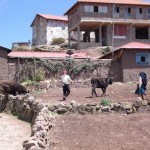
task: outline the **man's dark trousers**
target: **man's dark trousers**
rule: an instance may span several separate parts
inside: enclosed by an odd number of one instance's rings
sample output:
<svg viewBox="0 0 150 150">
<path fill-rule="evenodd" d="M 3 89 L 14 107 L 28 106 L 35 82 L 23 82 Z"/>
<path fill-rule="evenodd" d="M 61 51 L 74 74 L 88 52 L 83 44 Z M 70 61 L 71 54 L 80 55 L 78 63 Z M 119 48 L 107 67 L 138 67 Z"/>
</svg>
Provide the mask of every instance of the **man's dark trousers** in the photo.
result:
<svg viewBox="0 0 150 150">
<path fill-rule="evenodd" d="M 63 94 L 66 98 L 70 93 L 70 91 L 69 84 L 64 84 L 63 89 Z"/>
</svg>

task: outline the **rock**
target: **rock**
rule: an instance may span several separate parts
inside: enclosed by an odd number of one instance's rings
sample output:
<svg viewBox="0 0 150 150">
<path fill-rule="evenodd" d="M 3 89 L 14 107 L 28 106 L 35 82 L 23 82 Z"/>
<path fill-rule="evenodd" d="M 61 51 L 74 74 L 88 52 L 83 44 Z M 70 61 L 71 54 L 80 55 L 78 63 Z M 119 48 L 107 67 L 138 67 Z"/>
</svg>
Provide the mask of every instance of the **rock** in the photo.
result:
<svg viewBox="0 0 150 150">
<path fill-rule="evenodd" d="M 104 112 L 110 112 L 110 107 L 108 106 L 103 106 L 102 108 L 101 106 L 101 110 L 102 114 Z"/>
<path fill-rule="evenodd" d="M 142 102 L 142 106 L 147 106 L 148 104 L 147 100 L 143 100 Z"/>
<path fill-rule="evenodd" d="M 38 145 L 37 141 L 32 141 L 34 140 L 28 142 L 24 142 L 23 144 L 23 147 L 27 149 L 27 150 L 33 146 L 38 146 Z"/>
<path fill-rule="evenodd" d="M 68 110 L 65 108 L 58 108 L 58 114 L 63 114 L 67 112 Z"/>
<path fill-rule="evenodd" d="M 119 110 L 121 107 L 122 106 L 118 103 L 112 103 L 111 106 L 111 110 L 119 111 Z"/>
</svg>

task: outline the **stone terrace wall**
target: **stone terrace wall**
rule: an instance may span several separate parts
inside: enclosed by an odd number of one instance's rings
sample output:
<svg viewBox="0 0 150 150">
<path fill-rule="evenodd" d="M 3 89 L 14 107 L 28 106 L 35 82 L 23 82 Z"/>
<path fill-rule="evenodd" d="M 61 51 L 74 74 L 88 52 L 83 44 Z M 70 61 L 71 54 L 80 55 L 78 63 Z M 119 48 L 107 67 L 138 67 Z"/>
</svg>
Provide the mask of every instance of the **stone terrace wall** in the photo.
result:
<svg viewBox="0 0 150 150">
<path fill-rule="evenodd" d="M 71 77 L 72 78 L 77 80 L 82 79 L 89 79 L 94 76 L 107 77 L 113 77 L 114 82 L 115 81 L 121 81 L 121 77 L 120 66 L 119 62 L 116 60 L 48 60 L 40 59 L 42 60 L 29 59 L 25 59 L 9 58 L 9 80 L 21 81 L 24 79 L 33 79 L 39 72 L 46 79 L 53 79 L 51 78 L 59 79 L 63 71 L 63 68 L 67 68 L 68 72 Z"/>
<path fill-rule="evenodd" d="M 59 79 L 62 74 L 63 70 L 63 68 L 67 68 L 68 72 L 71 77 L 71 78 L 79 80 L 80 79 L 89 79 L 94 76 L 108 77 L 112 76 L 114 81 L 121 81 L 121 75 L 119 62 L 116 60 L 54 60 L 46 59 L 48 60 L 40 59 L 42 60 L 28 59 L 24 59 L 10 58 L 8 63 L 9 67 L 9 80 L 21 81 L 24 79 L 33 79 L 39 73 L 46 79 L 53 79 L 51 78 Z"/>
<path fill-rule="evenodd" d="M 141 112 L 145 111 L 146 112 L 150 111 L 150 101 L 146 100 L 142 101 L 141 99 L 137 99 L 137 100 L 133 102 L 117 103 L 110 103 L 112 104 L 105 106 L 100 104 L 95 103 L 89 104 L 79 104 L 75 102 L 77 101 L 73 101 L 69 104 L 65 103 L 62 103 L 55 105 L 50 106 L 49 109 L 50 111 L 61 115 L 62 114 L 71 114 L 73 113 L 82 115 L 93 114 L 113 113 L 118 113 L 131 114 L 137 112 Z"/>
<path fill-rule="evenodd" d="M 4 107 L 0 107 L 0 112 L 4 111 L 4 112 L 18 116 L 18 118 L 22 119 L 26 121 L 31 122 L 31 137 L 23 142 L 23 150 L 49 150 L 50 145 L 49 134 L 50 128 L 52 127 L 52 123 L 50 119 L 49 114 L 48 107 L 45 105 L 37 102 L 33 96 L 29 94 L 24 95 L 20 95 L 16 96 L 9 95 L 7 100 L 6 97 L 4 95 L 0 94 L 0 106 L 2 106 Z"/>
</svg>

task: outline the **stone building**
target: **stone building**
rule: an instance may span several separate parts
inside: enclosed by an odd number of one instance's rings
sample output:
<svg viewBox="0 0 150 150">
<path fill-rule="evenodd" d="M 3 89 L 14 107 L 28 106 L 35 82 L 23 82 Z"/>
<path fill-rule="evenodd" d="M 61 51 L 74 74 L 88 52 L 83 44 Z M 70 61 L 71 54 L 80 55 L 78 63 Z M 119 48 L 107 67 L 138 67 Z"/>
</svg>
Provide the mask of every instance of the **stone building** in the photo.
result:
<svg viewBox="0 0 150 150">
<path fill-rule="evenodd" d="M 8 53 L 12 50 L 2 47 L 1 45 L 0 48 L 0 80 L 8 80 L 8 55 L 7 57 Z"/>
<path fill-rule="evenodd" d="M 142 0 L 124 0 L 126 1 L 118 0 L 79 0 L 64 14 L 69 16 L 68 17 L 68 24 L 69 42 L 70 40 L 70 33 L 76 31 L 78 34 L 78 49 L 81 49 L 86 47 L 105 46 L 110 46 L 117 47 L 132 41 L 145 42 L 149 42 L 150 40 L 150 2 L 149 2 Z M 91 32 L 95 33 L 95 39 L 91 39 L 90 34 Z M 81 33 L 85 33 L 83 35 L 83 39 L 81 39 Z"/>
<path fill-rule="evenodd" d="M 149 81 L 150 77 L 150 44 L 147 44 L 139 42 L 131 42 L 126 44 L 121 46 L 121 47 L 114 51 L 106 55 L 101 57 L 101 59 L 112 59 L 113 56 L 113 59 L 118 60 L 119 65 L 120 65 L 119 73 L 121 76 L 121 80 L 119 81 L 125 82 L 132 81 L 136 81 L 138 78 L 138 74 L 141 72 L 145 72 L 147 75 Z"/>
<path fill-rule="evenodd" d="M 34 19 L 31 25 L 32 29 L 32 46 L 45 45 L 51 44 L 53 38 L 60 38 L 60 37 L 65 39 L 66 41 L 68 38 L 68 20 L 66 16 L 56 16 L 44 14 L 37 14 Z"/>
<path fill-rule="evenodd" d="M 26 42 L 16 42 L 12 43 L 12 49 L 22 48 L 26 48 L 29 49 L 31 45 L 30 41 Z"/>
</svg>

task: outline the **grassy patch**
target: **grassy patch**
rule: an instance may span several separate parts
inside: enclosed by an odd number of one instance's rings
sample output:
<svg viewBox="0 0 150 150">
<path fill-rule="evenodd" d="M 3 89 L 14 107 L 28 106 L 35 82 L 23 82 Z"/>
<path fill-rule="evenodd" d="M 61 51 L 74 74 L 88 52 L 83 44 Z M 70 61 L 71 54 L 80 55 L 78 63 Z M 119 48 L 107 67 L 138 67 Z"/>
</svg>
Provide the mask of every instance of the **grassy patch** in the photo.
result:
<svg viewBox="0 0 150 150">
<path fill-rule="evenodd" d="M 106 98 L 105 98 L 101 100 L 100 104 L 104 106 L 108 106 L 111 105 L 111 100 L 110 100 Z"/>
</svg>

